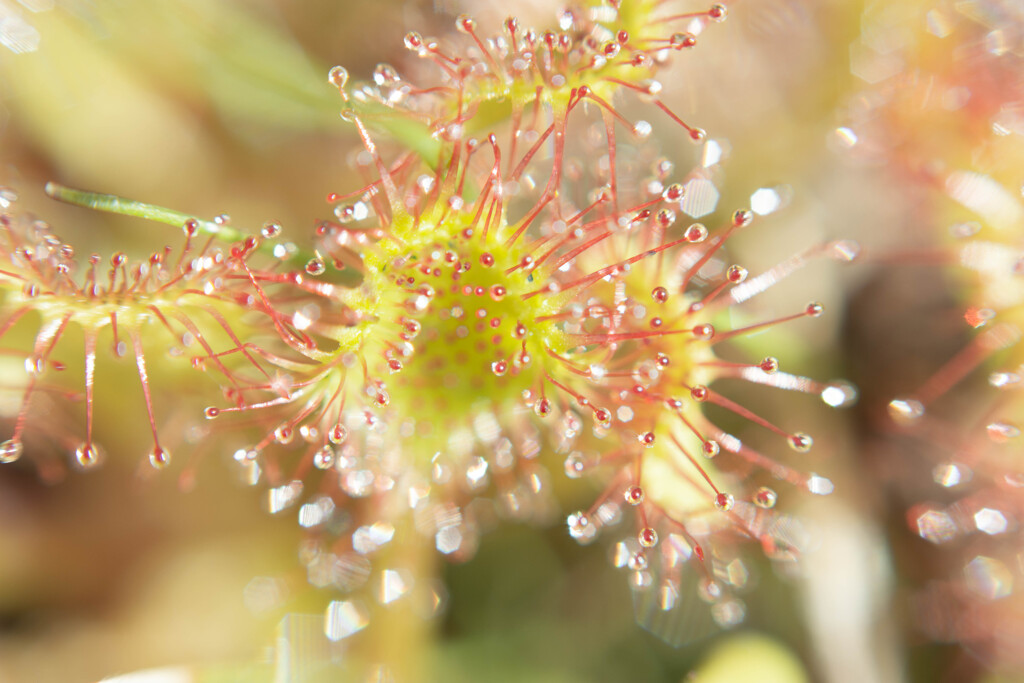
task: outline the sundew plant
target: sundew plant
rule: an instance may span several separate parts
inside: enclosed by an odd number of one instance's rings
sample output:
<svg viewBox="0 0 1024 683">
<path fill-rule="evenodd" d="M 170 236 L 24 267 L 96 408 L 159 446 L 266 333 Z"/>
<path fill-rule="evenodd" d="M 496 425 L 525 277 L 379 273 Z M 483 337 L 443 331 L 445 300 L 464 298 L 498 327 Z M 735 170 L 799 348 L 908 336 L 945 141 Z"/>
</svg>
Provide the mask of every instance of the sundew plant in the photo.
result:
<svg viewBox="0 0 1024 683">
<path fill-rule="evenodd" d="M 53 495 L 87 486 L 105 469 L 125 469 L 142 496 L 171 481 L 178 496 L 159 496 L 168 516 L 215 485 L 257 491 L 263 508 L 241 495 L 216 504 L 244 506 L 249 523 L 287 537 L 286 561 L 246 585 L 243 598 L 256 619 L 276 618 L 277 636 L 264 635 L 246 661 L 165 672 L 168 680 L 471 680 L 493 643 L 473 639 L 473 601 L 442 580 L 498 567 L 485 595 L 554 556 L 611 558 L 615 582 L 580 579 L 567 608 L 595 652 L 618 640 L 603 631 L 627 628 L 644 650 L 639 676 L 676 675 L 718 633 L 745 628 L 753 603 L 786 613 L 797 610 L 784 585 L 822 544 L 814 512 L 842 482 L 828 477 L 833 409 L 854 405 L 858 390 L 830 375 L 842 362 L 802 363 L 792 373 L 783 359 L 800 357 L 804 332 L 829 314 L 812 280 L 800 285 L 800 302 L 760 306 L 775 285 L 859 259 L 859 243 L 821 231 L 804 234 L 776 264 L 746 267 L 739 256 L 785 221 L 794 189 L 748 168 L 731 176 L 729 140 L 684 99 L 686 65 L 713 79 L 719 57 L 752 50 L 726 29 L 754 5 L 642 0 L 590 0 L 528 18 L 484 11 L 372 26 L 379 52 L 354 64 L 321 68 L 286 47 L 273 23 L 242 10 L 158 4 L 150 21 L 137 7 L 0 10 L 11 53 L 46 52 L 46 23 L 58 12 L 98 25 L 155 73 L 154 80 L 186 101 L 194 95 L 180 75 L 198 51 L 212 61 L 195 73 L 216 96 L 188 103 L 193 110 L 210 107 L 242 148 L 239 177 L 274 170 L 308 213 L 299 218 L 269 214 L 247 225 L 230 205 L 206 214 L 186 198 L 171 209 L 119 186 L 78 188 L 75 174 L 46 169 L 45 195 L 62 204 L 25 201 L 34 191 L 19 180 L 0 188 L 0 335 L 4 366 L 0 473 L 43 482 Z M 496 563 L 488 539 L 523 526 L 550 537 L 554 550 Z M 252 137 L 277 96 L 285 124 L 324 136 L 288 151 Z M 756 666 L 796 681 L 808 679 L 785 647 L 751 640 L 743 646 Z M 607 671 L 554 665 L 565 680 L 612 680 L 634 665 L 626 655 Z M 37 105 L 13 61 L 6 80 L 26 111 Z M 48 209 L 94 228 L 71 238 L 44 218 Z M 319 183 L 286 183 L 289 170 L 323 163 Z M 538 675 L 528 652 L 508 658 L 513 677 Z M 141 43 L 147 34 L 157 48 L 178 44 L 161 65 Z M 624 600 L 614 618 L 579 606 Z M 118 434 L 142 424 L 145 446 Z M 267 200 L 254 190 L 243 216 Z M 128 228 L 139 237 L 108 250 Z M 501 647 L 516 649 L 511 626 Z M 120 47 L 95 56 L 95 69 Z M 204 172 L 196 162 L 173 173 Z"/>
</svg>

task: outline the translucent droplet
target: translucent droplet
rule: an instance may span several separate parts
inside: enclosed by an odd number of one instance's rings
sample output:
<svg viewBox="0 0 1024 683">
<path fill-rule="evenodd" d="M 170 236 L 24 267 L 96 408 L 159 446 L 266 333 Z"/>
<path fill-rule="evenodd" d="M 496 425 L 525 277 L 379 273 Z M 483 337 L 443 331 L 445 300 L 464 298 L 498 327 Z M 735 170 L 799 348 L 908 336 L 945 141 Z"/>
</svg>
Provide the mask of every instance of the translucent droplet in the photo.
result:
<svg viewBox="0 0 1024 683">
<path fill-rule="evenodd" d="M 309 275 L 318 276 L 324 273 L 326 269 L 323 259 L 318 256 L 311 259 L 305 264 L 305 270 Z"/>
<path fill-rule="evenodd" d="M 642 552 L 636 552 L 630 556 L 627 565 L 632 571 L 641 571 L 647 568 L 648 564 L 646 554 Z"/>
<path fill-rule="evenodd" d="M 154 469 L 163 469 L 170 465 L 171 461 L 171 455 L 168 450 L 157 445 L 149 452 L 149 462 Z"/>
<path fill-rule="evenodd" d="M 331 468 L 335 461 L 335 454 L 333 448 L 327 445 L 325 445 L 314 453 L 313 463 L 315 468 L 322 470 L 326 470 Z"/>
<path fill-rule="evenodd" d="M 678 32 L 671 35 L 669 41 L 670 46 L 677 49 L 688 48 L 696 45 L 696 37 L 691 33 L 686 33 Z"/>
<path fill-rule="evenodd" d="M 651 135 L 652 127 L 650 123 L 644 120 L 639 120 L 634 125 L 633 132 L 636 137 L 640 139 L 645 139 Z"/>
<path fill-rule="evenodd" d="M 643 489 L 637 484 L 626 489 L 624 496 L 626 503 L 633 506 L 638 506 L 644 501 L 645 495 Z"/>
<path fill-rule="evenodd" d="M 986 431 L 989 439 L 996 443 L 1002 443 L 1020 436 L 1020 429 L 1016 426 L 1012 424 L 1004 422 L 991 422 L 986 427 Z"/>
<path fill-rule="evenodd" d="M 732 224 L 737 227 L 747 227 L 753 222 L 754 214 L 751 210 L 742 209 L 734 212 L 732 218 Z"/>
<path fill-rule="evenodd" d="M 821 303 L 813 302 L 806 306 L 805 313 L 807 316 L 816 318 L 821 316 L 824 311 L 824 307 Z"/>
<path fill-rule="evenodd" d="M 966 466 L 955 463 L 940 463 L 933 468 L 932 473 L 933 481 L 942 486 L 947 488 L 951 488 L 969 480 L 971 477 L 971 472 Z"/>
<path fill-rule="evenodd" d="M 581 453 L 577 452 L 573 452 L 564 460 L 564 469 L 566 474 L 569 478 L 576 479 L 580 478 L 585 473 L 586 465 L 585 460 Z"/>
<path fill-rule="evenodd" d="M 708 236 L 708 230 L 703 224 L 695 223 L 688 227 L 684 235 L 684 236 L 688 242 L 695 243 L 703 242 Z"/>
<path fill-rule="evenodd" d="M 789 436 L 788 439 L 789 444 L 792 449 L 798 452 L 804 453 L 809 451 L 813 445 L 813 439 L 808 435 L 800 431 Z"/>
<path fill-rule="evenodd" d="M 285 424 L 277 427 L 274 431 L 273 435 L 276 442 L 282 445 L 286 445 L 290 443 L 294 436 L 294 432 L 291 426 Z"/>
<path fill-rule="evenodd" d="M 282 231 L 282 227 L 279 223 L 273 222 L 266 222 L 261 229 L 261 233 L 264 238 L 271 239 L 278 237 Z"/>
<path fill-rule="evenodd" d="M 710 324 L 701 324 L 696 326 L 692 330 L 694 336 L 698 339 L 706 340 L 710 339 L 714 336 L 715 328 Z"/>
<path fill-rule="evenodd" d="M 328 432 L 328 439 L 332 444 L 337 445 L 344 443 L 348 436 L 348 431 L 346 427 L 340 424 L 335 424 Z"/>
<path fill-rule="evenodd" d="M 534 404 L 534 411 L 537 416 L 541 417 L 545 417 L 551 414 L 553 408 L 550 400 L 546 398 L 542 398 Z"/>
<path fill-rule="evenodd" d="M 644 527 L 638 534 L 638 541 L 641 546 L 645 548 L 650 548 L 656 546 L 658 541 L 658 535 L 655 529 L 651 527 Z"/>
<path fill-rule="evenodd" d="M 918 419 L 924 415 L 925 411 L 924 405 L 919 401 L 912 399 L 894 399 L 888 405 L 888 412 L 893 419 L 899 421 L 910 421 Z"/>
<path fill-rule="evenodd" d="M 847 382 L 838 381 L 830 383 L 823 388 L 820 395 L 823 402 L 832 407 L 839 408 L 849 407 L 857 401 L 858 395 L 857 389 L 851 384 Z"/>
<path fill-rule="evenodd" d="M 594 528 L 585 512 L 579 511 L 568 516 L 567 520 L 570 536 L 578 540 L 583 539 L 594 534 Z"/>
<path fill-rule="evenodd" d="M 757 506 L 765 509 L 769 509 L 774 507 L 777 501 L 777 494 L 773 489 L 766 487 L 760 487 L 755 493 L 753 497 L 753 501 Z"/>
<path fill-rule="evenodd" d="M 714 504 L 717 509 L 724 511 L 730 511 L 733 507 L 735 503 L 735 499 L 731 494 L 725 493 L 720 493 L 715 496 Z"/>
<path fill-rule="evenodd" d="M 343 66 L 334 66 L 329 70 L 328 77 L 329 82 L 339 88 L 343 88 L 346 84 L 348 79 L 348 72 Z"/>
<path fill-rule="evenodd" d="M 17 461 L 21 456 L 23 452 L 23 443 L 19 440 L 10 439 L 0 443 L 0 463 L 11 463 Z"/>
<path fill-rule="evenodd" d="M 99 454 L 94 444 L 88 443 L 83 443 L 76 448 L 75 455 L 77 463 L 84 468 L 90 468 L 99 463 Z"/>
</svg>

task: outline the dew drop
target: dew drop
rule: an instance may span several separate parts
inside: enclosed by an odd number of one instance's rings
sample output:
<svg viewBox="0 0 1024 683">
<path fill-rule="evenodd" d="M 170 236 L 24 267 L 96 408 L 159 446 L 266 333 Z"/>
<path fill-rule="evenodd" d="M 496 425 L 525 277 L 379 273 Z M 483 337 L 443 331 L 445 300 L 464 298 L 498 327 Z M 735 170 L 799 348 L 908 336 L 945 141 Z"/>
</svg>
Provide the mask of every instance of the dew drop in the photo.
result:
<svg viewBox="0 0 1024 683">
<path fill-rule="evenodd" d="M 503 376 L 507 373 L 508 367 L 507 361 L 503 360 L 499 360 L 491 364 L 491 369 L 493 373 L 497 376 Z"/>
<path fill-rule="evenodd" d="M 773 489 L 766 487 L 761 487 L 754 493 L 753 500 L 754 504 L 761 508 L 768 509 L 772 508 L 776 505 L 777 499 L 777 494 Z"/>
<path fill-rule="evenodd" d="M 479 261 L 481 265 L 488 268 L 494 266 L 495 260 L 492 254 L 485 252 L 479 257 Z"/>
<path fill-rule="evenodd" d="M 548 416 L 552 411 L 552 405 L 549 399 L 546 398 L 542 398 L 536 402 L 534 406 L 534 411 L 537 416 L 542 417 Z"/>
<path fill-rule="evenodd" d="M 749 210 L 743 209 L 734 212 L 732 218 L 732 224 L 736 227 L 747 227 L 752 223 L 754 216 L 753 212 Z"/>
<path fill-rule="evenodd" d="M 832 407 L 837 408 L 841 408 L 851 406 L 857 401 L 858 395 L 857 389 L 851 384 L 847 382 L 838 381 L 830 383 L 823 388 L 820 395 L 823 402 Z"/>
<path fill-rule="evenodd" d="M 324 273 L 326 269 L 323 259 L 318 256 L 307 261 L 304 268 L 307 273 L 314 276 L 318 276 Z"/>
<path fill-rule="evenodd" d="M 792 449 L 798 452 L 805 453 L 809 451 L 813 445 L 813 439 L 808 435 L 800 431 L 789 436 L 788 439 L 789 444 Z"/>
<path fill-rule="evenodd" d="M 90 443 L 83 443 L 76 448 L 75 455 L 76 460 L 81 467 L 86 468 L 90 468 L 99 463 L 99 455 L 95 446 Z"/>
<path fill-rule="evenodd" d="M 594 531 L 588 515 L 582 511 L 578 511 L 568 516 L 567 520 L 570 536 L 575 539 L 581 540 L 593 535 Z"/>
<path fill-rule="evenodd" d="M 210 407 L 205 408 L 204 412 L 204 416 L 208 419 L 214 419 L 220 415 L 220 409 L 211 405 Z"/>
<path fill-rule="evenodd" d="M 695 385 L 690 392 L 692 397 L 695 401 L 704 402 L 710 397 L 710 391 L 706 386 L 700 385 Z"/>
<path fill-rule="evenodd" d="M 658 544 L 658 535 L 655 529 L 651 527 L 644 527 L 638 534 L 638 541 L 641 546 L 645 548 L 651 548 Z"/>
<path fill-rule="evenodd" d="M 407 49 L 412 50 L 419 50 L 423 45 L 423 38 L 418 32 L 410 31 L 404 36 L 404 44 Z"/>
<path fill-rule="evenodd" d="M 329 469 L 333 466 L 335 459 L 335 454 L 333 449 L 329 445 L 325 445 L 314 453 L 313 461 L 314 467 L 320 470 L 325 470 Z"/>
<path fill-rule="evenodd" d="M 656 435 L 652 432 L 645 432 L 636 437 L 639 443 L 646 448 L 650 448 L 654 446 L 656 441 Z"/>
<path fill-rule="evenodd" d="M 652 297 L 656 302 L 661 303 L 665 303 L 667 300 L 669 295 L 668 291 L 665 287 L 659 286 L 652 289 Z"/>
<path fill-rule="evenodd" d="M 704 129 L 697 127 L 691 127 L 689 130 L 689 136 L 691 140 L 695 143 L 701 143 L 706 140 L 707 134 Z"/>
<path fill-rule="evenodd" d="M 644 120 L 639 120 L 634 125 L 633 132 L 636 137 L 640 139 L 645 139 L 649 137 L 652 131 L 652 127 L 650 123 Z"/>
<path fill-rule="evenodd" d="M 894 399 L 888 405 L 888 411 L 892 419 L 905 422 L 915 420 L 923 416 L 925 412 L 925 407 L 921 402 L 913 399 Z"/>
<path fill-rule="evenodd" d="M 806 306 L 805 313 L 807 316 L 816 318 L 821 316 L 824 311 L 824 307 L 821 303 L 813 302 Z"/>
<path fill-rule="evenodd" d="M 348 436 L 348 431 L 346 427 L 340 424 L 337 424 L 332 427 L 328 433 L 328 438 L 332 444 L 339 445 L 345 442 Z"/>
<path fill-rule="evenodd" d="M 23 452 L 23 443 L 18 440 L 10 439 L 0 443 L 0 463 L 11 463 L 17 461 L 21 456 Z"/>
<path fill-rule="evenodd" d="M 666 201 L 673 202 L 677 202 L 681 200 L 685 194 L 685 190 L 684 186 L 678 183 L 675 183 L 668 186 L 662 193 L 662 198 Z"/>
<path fill-rule="evenodd" d="M 733 508 L 735 501 L 733 495 L 726 493 L 718 493 L 714 500 L 714 504 L 717 509 L 724 511 L 729 511 Z"/>
<path fill-rule="evenodd" d="M 607 428 L 611 426 L 612 418 L 611 411 L 605 408 L 598 408 L 594 410 L 594 416 L 595 420 L 600 427 Z"/>
<path fill-rule="evenodd" d="M 708 236 L 708 229 L 703 224 L 695 223 L 688 227 L 684 235 L 687 241 L 693 243 L 699 243 L 704 241 Z"/>
<path fill-rule="evenodd" d="M 504 299 L 507 293 L 507 289 L 504 286 L 497 284 L 490 286 L 490 296 L 495 302 L 501 301 Z"/>
<path fill-rule="evenodd" d="M 630 556 L 627 565 L 632 571 L 642 571 L 646 569 L 648 565 L 647 556 L 642 552 L 636 552 Z"/>
<path fill-rule="evenodd" d="M 710 324 L 701 324 L 694 327 L 692 331 L 696 338 L 706 340 L 711 339 L 714 335 L 714 327 Z"/>
<path fill-rule="evenodd" d="M 708 13 L 709 17 L 716 21 L 720 22 L 726 19 L 728 12 L 726 5 L 719 3 L 717 3 L 712 5 Z"/>
<path fill-rule="evenodd" d="M 702 453 L 708 458 L 713 458 L 720 453 L 720 446 L 717 441 L 711 440 L 706 440 L 702 446 Z"/>
<path fill-rule="evenodd" d="M 986 427 L 987 435 L 990 440 L 996 443 L 1003 443 L 1009 440 L 1014 439 L 1020 436 L 1020 429 L 1015 425 L 1008 423 L 999 421 L 990 423 Z"/>
<path fill-rule="evenodd" d="M 346 84 L 348 79 L 348 72 L 343 66 L 334 66 L 329 70 L 328 77 L 329 82 L 339 88 L 343 88 Z"/>
<path fill-rule="evenodd" d="M 262 236 L 267 239 L 272 239 L 278 237 L 282 231 L 282 226 L 276 222 L 266 222 L 261 229 Z"/>
<path fill-rule="evenodd" d="M 586 466 L 585 460 L 580 452 L 573 452 L 564 460 L 564 469 L 567 476 L 572 479 L 578 479 L 584 474 Z"/>
<path fill-rule="evenodd" d="M 743 282 L 748 277 L 748 269 L 738 265 L 733 265 L 728 268 L 726 275 L 729 282 L 736 284 Z"/>
<path fill-rule="evenodd" d="M 285 445 L 291 442 L 294 436 L 294 432 L 291 426 L 285 424 L 277 427 L 274 431 L 273 435 L 275 440 L 278 444 Z"/>
<path fill-rule="evenodd" d="M 779 362 L 776 358 L 768 356 L 762 360 L 759 365 L 760 369 L 767 374 L 775 374 L 779 369 Z"/>
<path fill-rule="evenodd" d="M 624 498 L 626 503 L 632 506 L 637 506 L 644 502 L 645 495 L 643 489 L 637 484 L 626 489 L 624 493 Z"/>
<path fill-rule="evenodd" d="M 696 37 L 691 33 L 686 33 L 678 32 L 671 35 L 669 41 L 670 46 L 676 49 L 680 49 L 694 47 L 696 44 Z"/>
<path fill-rule="evenodd" d="M 166 468 L 171 463 L 171 454 L 168 450 L 157 445 L 149 452 L 149 462 L 154 469 L 160 470 Z"/>
</svg>

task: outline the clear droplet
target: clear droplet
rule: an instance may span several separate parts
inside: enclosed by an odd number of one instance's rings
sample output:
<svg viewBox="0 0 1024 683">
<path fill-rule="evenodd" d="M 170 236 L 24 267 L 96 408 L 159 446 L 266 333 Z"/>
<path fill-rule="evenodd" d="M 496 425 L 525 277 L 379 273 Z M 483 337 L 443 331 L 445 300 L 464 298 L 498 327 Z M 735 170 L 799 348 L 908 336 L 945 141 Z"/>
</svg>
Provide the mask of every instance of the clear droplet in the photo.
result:
<svg viewBox="0 0 1024 683">
<path fill-rule="evenodd" d="M 99 454 L 97 448 L 92 443 L 83 443 L 75 450 L 75 455 L 77 463 L 84 468 L 90 468 L 99 463 Z"/>
<path fill-rule="evenodd" d="M 626 489 L 624 496 L 626 503 L 633 506 L 638 506 L 644 501 L 645 495 L 643 489 L 637 484 Z"/>
<path fill-rule="evenodd" d="M 904 422 L 915 420 L 923 416 L 925 412 L 925 407 L 921 402 L 913 399 L 893 399 L 888 406 L 888 411 L 891 417 L 895 420 Z"/>
<path fill-rule="evenodd" d="M 324 273 L 326 269 L 323 259 L 318 256 L 309 260 L 305 265 L 305 270 L 309 275 L 318 276 Z"/>
<path fill-rule="evenodd" d="M 789 444 L 792 449 L 798 452 L 804 453 L 809 451 L 813 445 L 813 439 L 808 435 L 800 431 L 789 436 L 788 439 Z"/>
<path fill-rule="evenodd" d="M 333 449 L 330 446 L 326 445 L 316 451 L 312 462 L 317 469 L 324 470 L 330 469 L 333 465 L 335 461 L 335 454 Z"/>
<path fill-rule="evenodd" d="M 655 529 L 651 527 L 645 527 L 638 533 L 638 541 L 641 546 L 645 548 L 651 548 L 658 544 L 658 535 Z"/>
<path fill-rule="evenodd" d="M 158 470 L 163 469 L 170 465 L 171 461 L 171 453 L 166 449 L 158 445 L 149 452 L 149 461 L 152 467 Z"/>
<path fill-rule="evenodd" d="M 564 469 L 567 477 L 574 479 L 578 479 L 584 474 L 586 466 L 585 460 L 581 453 L 577 452 L 573 452 L 564 460 Z"/>
<path fill-rule="evenodd" d="M 329 82 L 339 88 L 343 88 L 346 84 L 348 79 L 348 72 L 343 66 L 334 66 L 329 70 L 328 77 Z"/>
<path fill-rule="evenodd" d="M 21 456 L 23 452 L 23 443 L 18 440 L 10 439 L 0 443 L 0 463 L 11 463 L 17 461 Z"/>
<path fill-rule="evenodd" d="M 753 497 L 753 502 L 759 507 L 767 509 L 773 508 L 777 501 L 777 494 L 773 489 L 766 487 L 760 487 L 755 493 Z"/>
<path fill-rule="evenodd" d="M 723 511 L 728 511 L 733 508 L 735 501 L 733 495 L 726 493 L 720 493 L 715 496 L 714 503 L 716 508 Z"/>
</svg>

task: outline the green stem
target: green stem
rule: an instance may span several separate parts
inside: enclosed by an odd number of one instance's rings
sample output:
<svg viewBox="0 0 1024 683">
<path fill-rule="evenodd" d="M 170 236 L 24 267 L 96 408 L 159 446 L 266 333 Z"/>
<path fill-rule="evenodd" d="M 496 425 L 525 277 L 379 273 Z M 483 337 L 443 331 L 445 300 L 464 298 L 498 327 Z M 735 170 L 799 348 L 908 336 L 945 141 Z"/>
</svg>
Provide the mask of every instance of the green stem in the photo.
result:
<svg viewBox="0 0 1024 683">
<path fill-rule="evenodd" d="M 73 205 L 123 215 L 134 216 L 181 227 L 190 219 L 196 220 L 200 232 L 228 242 L 241 242 L 248 236 L 239 230 L 210 221 L 206 221 L 185 213 L 154 205 L 109 194 L 96 193 L 73 189 L 53 182 L 48 182 L 45 187 L 46 194 L 52 198 Z"/>
</svg>

